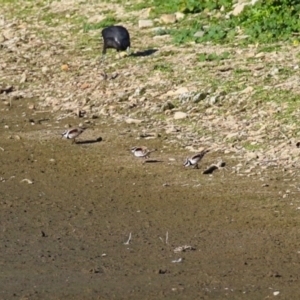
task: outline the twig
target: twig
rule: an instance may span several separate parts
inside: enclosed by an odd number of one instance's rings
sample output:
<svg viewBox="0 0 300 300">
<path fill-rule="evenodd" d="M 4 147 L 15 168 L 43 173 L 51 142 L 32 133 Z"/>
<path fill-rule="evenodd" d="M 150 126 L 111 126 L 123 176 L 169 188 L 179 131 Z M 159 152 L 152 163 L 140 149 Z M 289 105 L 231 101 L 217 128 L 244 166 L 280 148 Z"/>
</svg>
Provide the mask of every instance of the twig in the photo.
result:
<svg viewBox="0 0 300 300">
<path fill-rule="evenodd" d="M 22 183 L 23 182 L 27 182 L 29 184 L 33 184 L 33 181 L 30 180 L 26 178 L 20 181 Z"/>
<path fill-rule="evenodd" d="M 131 236 L 132 238 L 131 232 L 130 232 L 128 240 L 123 244 L 125 245 L 129 245 L 131 240 Z"/>
<path fill-rule="evenodd" d="M 168 230 L 166 233 L 166 244 L 168 244 Z"/>
<path fill-rule="evenodd" d="M 1 150 L 4 151 L 4 148 L 0 147 Z"/>
<path fill-rule="evenodd" d="M 284 134 L 286 133 L 281 132 L 283 131 L 281 130 L 278 131 L 287 139 L 289 138 Z"/>
</svg>

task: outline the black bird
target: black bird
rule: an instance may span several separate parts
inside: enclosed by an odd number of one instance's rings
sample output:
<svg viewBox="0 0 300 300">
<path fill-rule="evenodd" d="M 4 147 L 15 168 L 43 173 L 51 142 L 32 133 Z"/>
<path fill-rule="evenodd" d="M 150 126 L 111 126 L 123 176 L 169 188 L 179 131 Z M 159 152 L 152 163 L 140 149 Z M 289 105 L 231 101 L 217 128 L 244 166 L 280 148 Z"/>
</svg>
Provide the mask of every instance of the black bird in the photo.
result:
<svg viewBox="0 0 300 300">
<path fill-rule="evenodd" d="M 102 31 L 103 41 L 104 39 L 103 52 L 102 50 L 103 57 L 106 53 L 106 49 L 111 48 L 113 48 L 117 50 L 117 52 L 127 50 L 128 54 L 130 50 L 130 36 L 128 31 L 125 27 L 121 26 L 111 26 L 104 28 Z"/>
</svg>

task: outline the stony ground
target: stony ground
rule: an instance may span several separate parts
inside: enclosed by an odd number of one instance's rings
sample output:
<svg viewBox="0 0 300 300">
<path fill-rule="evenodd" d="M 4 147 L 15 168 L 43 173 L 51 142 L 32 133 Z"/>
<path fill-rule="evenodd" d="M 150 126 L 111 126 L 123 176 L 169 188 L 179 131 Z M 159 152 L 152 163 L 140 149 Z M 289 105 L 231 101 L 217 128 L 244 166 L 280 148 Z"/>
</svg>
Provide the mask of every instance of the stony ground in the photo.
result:
<svg viewBox="0 0 300 300">
<path fill-rule="evenodd" d="M 234 291 L 230 298 L 272 297 L 279 290 L 289 299 L 297 289 L 297 233 L 299 157 L 298 133 L 299 61 L 297 45 L 282 44 L 249 46 L 200 44 L 175 45 L 170 36 L 155 34 L 154 27 L 180 26 L 180 22 L 169 25 L 153 20 L 153 27 L 139 28 L 139 20 L 150 18 L 147 10 L 135 11 L 121 5 L 113 2 L 71 1 L 24 1 L 22 8 L 10 1 L 3 2 L 0 11 L 0 64 L 1 152 L 2 216 L 3 248 L 5 265 L 10 265 L 2 275 L 8 288 L 1 296 L 6 299 L 16 296 L 30 299 L 72 297 L 69 295 L 99 295 L 99 279 L 88 281 L 86 274 L 94 278 L 99 272 L 105 280 L 101 287 L 106 297 L 113 295 L 116 299 L 140 298 L 144 286 L 150 297 L 173 297 L 175 292 L 190 299 L 195 296 L 223 298 Z M 100 30 L 83 30 L 102 20 L 113 10 L 118 21 L 129 29 L 132 39 L 132 56 L 120 58 L 111 50 L 104 61 L 100 61 L 101 49 Z M 57 137 L 65 127 L 81 125 L 89 128 L 83 140 L 103 136 L 103 143 L 77 145 L 61 144 Z M 132 161 L 128 149 L 137 144 L 158 147 L 158 157 L 168 164 L 141 164 Z M 204 148 L 211 148 L 210 155 L 198 173 L 180 173 L 183 157 Z M 186 244 L 196 247 L 193 258 L 178 271 L 172 262 L 174 248 Z M 128 249 L 138 254 L 135 261 L 118 243 L 134 229 L 144 243 L 140 249 Z M 176 239 L 164 254 L 156 260 L 161 244 L 156 244 L 155 249 L 149 248 L 154 238 L 166 244 L 166 231 Z M 226 161 L 226 167 L 210 176 L 202 175 L 204 168 L 221 160 Z M 75 283 L 84 282 L 84 292 L 79 284 L 64 294 L 64 282 L 69 275 Z M 98 252 L 93 238 L 98 235 L 97 226 L 105 228 L 101 239 L 106 241 Z M 36 289 L 29 283 L 45 273 L 49 274 L 49 280 L 39 282 L 44 289 Z M 81 256 L 79 244 L 87 243 L 91 249 Z M 203 261 L 201 277 L 192 264 Z M 132 288 L 126 274 L 140 279 Z M 108 249 L 113 252 L 107 263 L 102 262 L 104 255 Z M 52 239 L 44 249 L 42 232 Z M 162 272 L 168 276 L 163 285 L 156 276 Z M 58 247 L 60 236 L 59 231 L 69 241 Z M 135 221 L 137 211 L 144 210 L 146 215 Z M 25 211 L 34 219 L 34 225 L 28 223 Z M 69 220 L 78 215 L 69 224 L 65 218 L 69 208 Z M 118 289 L 111 295 L 116 285 L 116 277 L 120 283 Z M 81 232 L 68 238 L 73 229 Z M 23 289 L 18 291 L 15 282 L 21 283 Z M 37 257 L 31 254 L 34 249 L 39 249 Z M 28 277 L 28 272 L 38 266 L 36 271 Z M 64 259 L 64 249 L 71 259 Z M 69 192 L 71 185 L 76 187 L 74 192 Z M 53 257 L 54 265 L 46 265 Z M 85 263 L 89 255 L 92 263 Z M 199 194 L 202 210 L 198 207 Z M 11 239 L 14 244 L 7 250 Z M 128 260 L 123 270 L 122 262 Z M 58 271 L 63 264 L 65 271 Z M 89 193 L 85 204 L 87 189 Z"/>
</svg>

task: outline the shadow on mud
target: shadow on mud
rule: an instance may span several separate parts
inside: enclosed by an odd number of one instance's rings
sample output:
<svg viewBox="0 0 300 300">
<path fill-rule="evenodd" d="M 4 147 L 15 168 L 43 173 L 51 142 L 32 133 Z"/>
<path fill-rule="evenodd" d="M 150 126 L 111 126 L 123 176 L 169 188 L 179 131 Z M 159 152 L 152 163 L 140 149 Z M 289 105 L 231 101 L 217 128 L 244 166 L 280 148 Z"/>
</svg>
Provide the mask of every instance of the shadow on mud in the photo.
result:
<svg viewBox="0 0 300 300">
<path fill-rule="evenodd" d="M 162 160 L 152 159 L 148 159 L 143 162 L 145 163 L 161 163 L 165 161 Z"/>
<path fill-rule="evenodd" d="M 74 143 L 79 144 L 90 144 L 97 143 L 102 141 L 102 137 L 100 137 L 98 138 L 93 140 L 89 140 L 77 141 Z"/>
<path fill-rule="evenodd" d="M 148 50 L 136 52 L 137 53 L 132 53 L 131 56 L 138 57 L 149 56 L 153 54 L 159 50 L 157 49 L 148 49 Z"/>
</svg>

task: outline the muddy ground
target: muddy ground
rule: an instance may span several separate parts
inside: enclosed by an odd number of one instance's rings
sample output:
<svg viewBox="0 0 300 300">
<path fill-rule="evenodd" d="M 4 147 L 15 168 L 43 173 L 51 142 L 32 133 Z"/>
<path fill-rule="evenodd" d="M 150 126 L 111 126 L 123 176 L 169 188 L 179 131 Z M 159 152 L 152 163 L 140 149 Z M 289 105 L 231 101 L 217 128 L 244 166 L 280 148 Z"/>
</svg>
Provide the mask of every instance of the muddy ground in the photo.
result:
<svg viewBox="0 0 300 300">
<path fill-rule="evenodd" d="M 103 126 L 98 121 L 78 139 L 78 144 L 71 144 L 69 140 L 62 140 L 59 135 L 67 123 L 75 123 L 74 119 L 57 121 L 54 115 L 47 113 L 34 113 L 24 99 L 9 108 L 2 106 L 0 141 L 0 169 L 1 227 L 0 242 L 1 264 L 0 299 L 246 299 L 266 299 L 278 294 L 279 299 L 291 299 L 300 292 L 299 277 L 299 257 L 300 253 L 298 193 L 284 194 L 295 183 L 295 179 L 276 169 L 267 170 L 261 177 L 241 177 L 231 171 L 231 157 L 221 156 L 227 163 L 227 167 L 210 175 L 202 175 L 204 168 L 217 160 L 219 153 L 209 153 L 202 161 L 199 170 L 182 168 L 182 160 L 185 154 L 166 144 L 164 138 L 144 141 L 147 146 L 159 148 L 153 157 L 163 161 L 158 163 L 146 163 L 132 156 L 128 149 L 139 141 L 135 140 L 130 125 Z M 174 254 L 174 248 L 185 245 L 192 246 L 191 250 Z M 101 136 L 103 141 L 91 143 Z M 130 244 L 124 244 L 131 234 Z M 181 258 L 182 262 L 172 262 Z"/>
<path fill-rule="evenodd" d="M 154 20 L 152 28 L 139 28 L 139 21 L 151 17 L 148 9 L 131 11 L 136 1 L 126 1 L 125 9 L 118 1 L 41 1 L 2 1 L 0 13 L 0 299 L 243 299 L 297 299 L 300 292 L 299 275 L 300 235 L 299 134 L 299 44 L 237 46 L 190 43 L 176 46 L 170 35 L 156 35 L 153 27 L 165 25 Z M 132 39 L 132 56 L 116 60 L 115 51 L 109 50 L 105 62 L 99 63 L 102 45 L 99 22 L 110 15 L 129 29 Z M 151 157 L 159 162 L 147 163 L 134 157 L 128 149 L 139 144 L 158 149 Z M 182 164 L 185 157 L 207 147 L 212 150 L 204 158 L 198 170 L 184 168 Z M 88 127 L 75 145 L 59 136 L 68 125 L 78 126 L 79 122 Z M 220 159 L 226 162 L 226 167 L 207 176 L 202 171 Z M 183 20 L 166 28 L 180 29 L 184 24 Z M 225 52 L 230 56 L 219 61 Z M 183 18 L 199 18 L 195 15 Z M 83 29 L 94 26 L 95 30 Z"/>
</svg>

